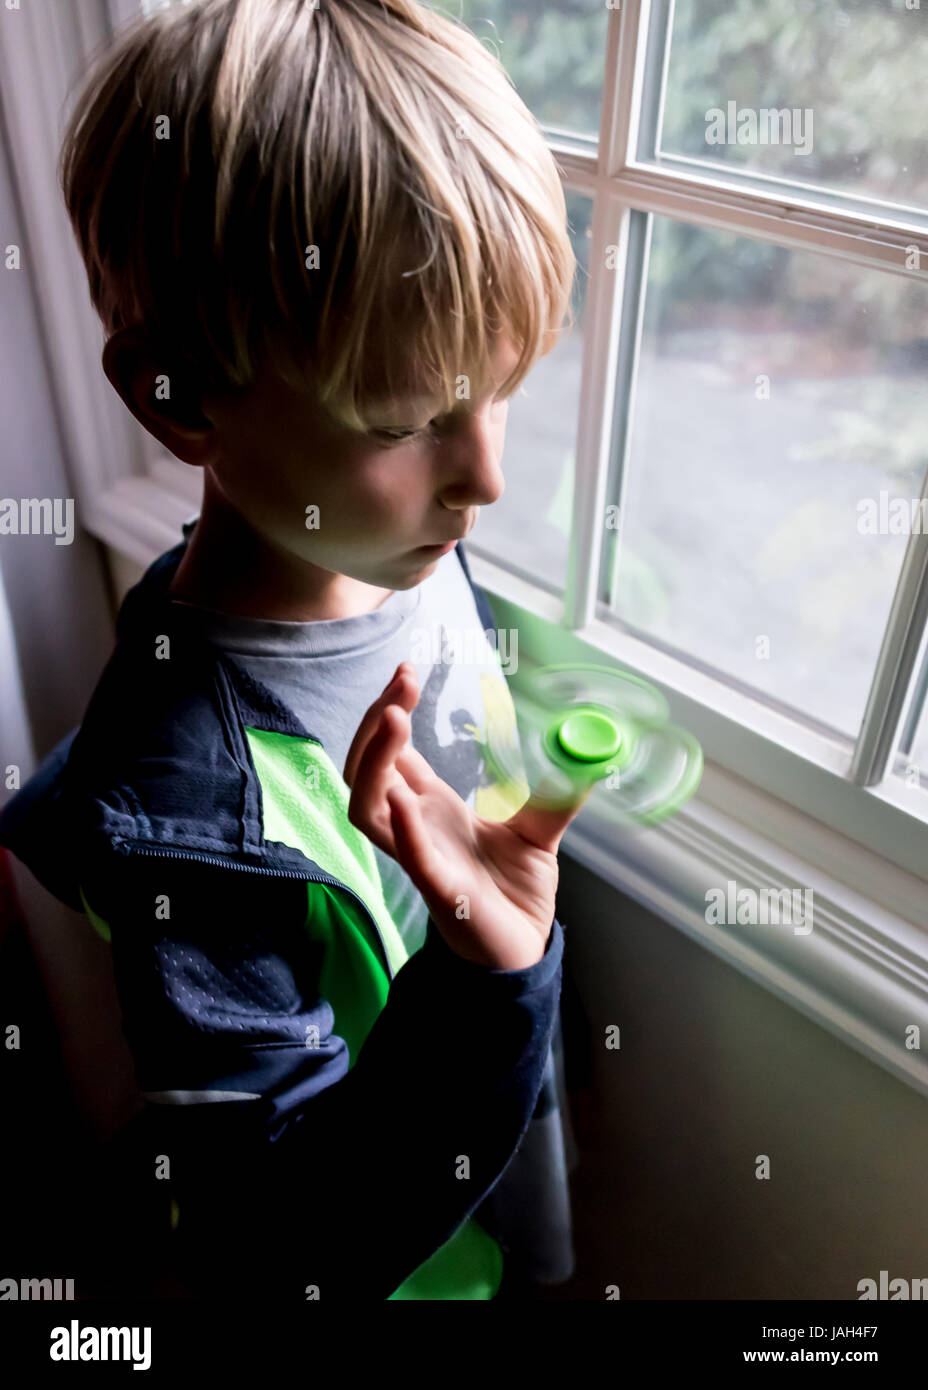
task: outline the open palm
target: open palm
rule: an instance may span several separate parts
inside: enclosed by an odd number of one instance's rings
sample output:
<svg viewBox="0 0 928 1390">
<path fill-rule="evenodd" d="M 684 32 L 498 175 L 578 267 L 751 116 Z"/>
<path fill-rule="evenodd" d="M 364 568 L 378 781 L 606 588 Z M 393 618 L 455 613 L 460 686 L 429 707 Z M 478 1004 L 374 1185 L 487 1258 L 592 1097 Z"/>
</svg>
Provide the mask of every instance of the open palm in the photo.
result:
<svg viewBox="0 0 928 1390">
<path fill-rule="evenodd" d="M 539 961 L 544 953 L 553 920 L 558 877 L 557 850 L 560 838 L 586 798 L 588 787 L 571 807 L 555 812 L 527 803 L 506 822 L 493 821 L 475 813 L 410 744 L 410 714 L 419 697 L 415 668 L 402 662 L 392 683 L 365 714 L 347 756 L 343 778 L 351 789 L 348 818 L 378 846 L 401 864 L 425 901 L 432 919 L 453 951 L 468 960 L 500 969 L 520 969 Z"/>
</svg>

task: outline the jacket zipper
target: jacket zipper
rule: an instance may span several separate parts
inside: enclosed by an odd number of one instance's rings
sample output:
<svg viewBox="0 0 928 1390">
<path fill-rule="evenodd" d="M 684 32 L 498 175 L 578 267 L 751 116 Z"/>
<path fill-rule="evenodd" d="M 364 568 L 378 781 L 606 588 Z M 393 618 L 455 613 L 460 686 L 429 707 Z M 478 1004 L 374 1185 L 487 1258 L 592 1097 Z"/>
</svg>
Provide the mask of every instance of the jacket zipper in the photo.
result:
<svg viewBox="0 0 928 1390">
<path fill-rule="evenodd" d="M 351 895 L 360 905 L 371 924 L 383 957 L 384 965 L 391 983 L 395 977 L 380 930 L 368 906 L 354 890 L 335 877 L 325 873 L 305 873 L 298 870 L 274 869 L 243 864 L 201 852 L 185 850 L 160 850 L 130 842 L 126 837 L 117 835 L 112 837 L 112 842 L 118 852 L 128 856 L 133 853 L 156 857 L 192 860 L 244 872 L 295 878 L 305 881 L 322 882 L 332 885 Z"/>
</svg>

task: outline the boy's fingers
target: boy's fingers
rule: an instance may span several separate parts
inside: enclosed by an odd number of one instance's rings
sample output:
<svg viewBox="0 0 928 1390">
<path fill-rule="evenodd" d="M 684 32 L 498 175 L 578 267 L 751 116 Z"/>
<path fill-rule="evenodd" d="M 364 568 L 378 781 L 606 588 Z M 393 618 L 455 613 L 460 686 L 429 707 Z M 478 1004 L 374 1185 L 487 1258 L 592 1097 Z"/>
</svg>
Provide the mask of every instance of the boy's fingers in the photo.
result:
<svg viewBox="0 0 928 1390">
<path fill-rule="evenodd" d="M 394 764 L 414 793 L 423 794 L 440 779 L 427 761 L 409 742 L 402 749 Z"/>
<path fill-rule="evenodd" d="M 594 787 L 591 783 L 570 806 L 562 809 L 548 809 L 543 806 L 533 804 L 531 799 L 504 824 L 537 847 L 551 853 L 556 853 L 561 839 L 568 826 L 582 807 Z"/>
<path fill-rule="evenodd" d="M 381 712 L 380 722 L 368 740 L 357 767 L 348 808 L 349 819 L 381 848 L 395 856 L 386 791 L 401 774 L 395 769 L 395 762 L 408 736 L 409 726 L 408 713 L 391 705 Z"/>
<path fill-rule="evenodd" d="M 416 795 L 399 780 L 386 790 L 387 800 L 390 808 L 393 833 L 399 859 L 413 883 L 421 892 L 431 868 L 433 853 L 422 819 Z"/>
<path fill-rule="evenodd" d="M 419 699 L 414 667 L 408 662 L 402 662 L 397 668 L 391 681 L 377 699 L 371 705 L 363 717 L 347 754 L 342 778 L 350 788 L 354 786 L 359 764 L 370 739 L 378 725 L 384 710 L 389 703 L 397 703 L 410 712 Z"/>
</svg>

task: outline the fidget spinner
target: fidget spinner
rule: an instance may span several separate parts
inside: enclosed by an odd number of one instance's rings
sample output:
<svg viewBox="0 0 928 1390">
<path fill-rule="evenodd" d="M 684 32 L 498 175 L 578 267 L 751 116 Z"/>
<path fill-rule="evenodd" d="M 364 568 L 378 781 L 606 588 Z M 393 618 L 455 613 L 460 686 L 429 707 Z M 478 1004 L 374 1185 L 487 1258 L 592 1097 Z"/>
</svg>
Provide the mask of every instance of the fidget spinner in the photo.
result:
<svg viewBox="0 0 928 1390">
<path fill-rule="evenodd" d="M 658 690 L 640 678 L 619 669 L 591 664 L 563 664 L 543 667 L 511 679 L 517 706 L 518 742 L 499 728 L 489 729 L 484 749 L 488 769 L 504 789 L 525 790 L 526 779 L 533 803 L 548 809 L 561 809 L 574 802 L 583 788 L 602 780 L 611 808 L 628 824 L 654 824 L 674 814 L 693 795 L 701 779 L 704 761 L 701 746 L 691 734 L 668 721 L 669 704 Z"/>
</svg>

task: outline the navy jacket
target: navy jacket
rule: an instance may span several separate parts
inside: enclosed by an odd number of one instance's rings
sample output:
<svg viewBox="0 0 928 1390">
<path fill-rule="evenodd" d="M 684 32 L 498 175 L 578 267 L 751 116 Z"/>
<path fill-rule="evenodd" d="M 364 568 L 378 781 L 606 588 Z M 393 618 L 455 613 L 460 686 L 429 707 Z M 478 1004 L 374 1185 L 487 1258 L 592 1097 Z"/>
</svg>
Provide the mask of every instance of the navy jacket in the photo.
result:
<svg viewBox="0 0 928 1390">
<path fill-rule="evenodd" d="M 79 729 L 63 739 L 0 814 L 0 840 L 61 901 L 80 911 L 87 901 L 111 927 L 115 977 L 140 1088 L 147 1097 L 184 1103 L 150 1103 L 141 1120 L 143 1154 L 170 1156 L 179 1202 L 186 1274 L 194 1291 L 219 1296 L 247 1284 L 260 1295 L 304 1298 L 306 1285 L 317 1285 L 324 1299 L 385 1299 L 477 1212 L 520 1145 L 538 1100 L 558 1010 L 563 946 L 562 926 L 554 919 L 543 959 L 525 971 L 490 970 L 457 957 L 430 921 L 425 945 L 389 976 L 389 993 L 353 1064 L 320 988 L 318 945 L 297 928 L 306 914 L 307 884 L 322 884 L 347 894 L 376 945 L 378 927 L 362 898 L 295 847 L 264 838 L 260 788 L 244 727 L 313 738 L 293 714 L 227 654 L 196 639 L 183 606 L 171 604 L 166 591 L 184 548 L 180 544 L 157 559 L 121 604 L 115 645 Z M 484 627 L 494 627 L 493 615 L 457 546 Z M 171 921 L 155 920 L 151 903 L 167 892 Z M 153 660 L 153 650 L 168 636 L 170 660 Z"/>
</svg>

